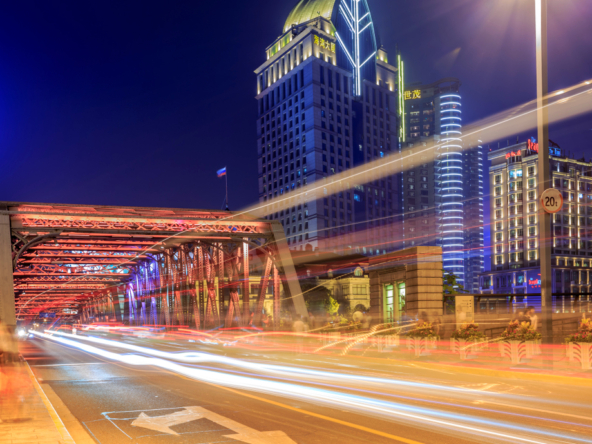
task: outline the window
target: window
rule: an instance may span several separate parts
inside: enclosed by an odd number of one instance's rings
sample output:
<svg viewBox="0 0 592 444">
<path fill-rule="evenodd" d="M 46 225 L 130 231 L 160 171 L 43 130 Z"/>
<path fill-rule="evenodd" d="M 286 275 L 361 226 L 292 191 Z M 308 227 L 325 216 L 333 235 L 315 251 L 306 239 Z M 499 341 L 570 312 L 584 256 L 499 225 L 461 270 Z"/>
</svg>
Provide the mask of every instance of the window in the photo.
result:
<svg viewBox="0 0 592 444">
<path fill-rule="evenodd" d="M 387 322 L 392 322 L 394 319 L 394 285 L 386 285 L 385 288 L 385 317 Z"/>
<path fill-rule="evenodd" d="M 529 227 L 528 230 L 529 236 L 535 236 L 536 232 L 536 227 L 532 226 L 534 227 Z"/>
</svg>

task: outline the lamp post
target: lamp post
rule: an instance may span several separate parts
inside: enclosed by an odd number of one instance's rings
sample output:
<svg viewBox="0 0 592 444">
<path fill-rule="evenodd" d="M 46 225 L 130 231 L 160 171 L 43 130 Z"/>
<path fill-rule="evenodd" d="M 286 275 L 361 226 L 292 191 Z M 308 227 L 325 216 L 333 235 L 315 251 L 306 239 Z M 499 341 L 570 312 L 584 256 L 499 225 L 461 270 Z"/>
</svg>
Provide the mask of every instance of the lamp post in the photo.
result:
<svg viewBox="0 0 592 444">
<path fill-rule="evenodd" d="M 549 156 L 548 111 L 547 112 L 548 94 L 547 36 L 547 0 L 535 0 L 536 36 L 536 68 L 537 90 L 537 121 L 539 146 L 538 161 L 538 187 L 539 197 L 547 189 L 551 187 L 551 180 Z M 552 249 L 551 214 L 545 211 L 540 211 L 539 226 L 539 237 L 541 284 L 541 303 L 542 311 L 541 316 L 542 338 L 544 343 L 552 343 L 553 338 L 552 317 L 552 305 L 553 301 L 552 290 L 552 276 L 551 257 Z"/>
</svg>

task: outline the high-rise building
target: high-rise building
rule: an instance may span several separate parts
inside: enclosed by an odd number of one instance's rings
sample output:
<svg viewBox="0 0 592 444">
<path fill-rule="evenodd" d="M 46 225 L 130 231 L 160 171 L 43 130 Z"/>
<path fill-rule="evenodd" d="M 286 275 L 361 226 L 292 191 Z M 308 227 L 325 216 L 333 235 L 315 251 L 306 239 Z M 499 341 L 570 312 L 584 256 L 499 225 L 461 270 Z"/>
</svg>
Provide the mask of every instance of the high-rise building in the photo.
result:
<svg viewBox="0 0 592 444">
<path fill-rule="evenodd" d="M 491 197 L 490 211 L 491 253 L 491 271 L 481 274 L 480 288 L 483 293 L 512 294 L 540 293 L 539 230 L 539 215 L 542 210 L 538 194 L 538 144 L 531 140 L 489 152 L 488 159 L 491 163 L 489 170 Z M 563 208 L 552 216 L 552 277 L 554 294 L 569 293 L 589 293 L 592 281 L 592 162 L 583 159 L 577 160 L 567 157 L 559 147 L 550 147 L 550 163 L 552 186 L 561 191 L 563 198 Z"/>
<path fill-rule="evenodd" d="M 282 29 L 282 33 L 266 50 L 266 61 L 256 70 L 258 114 L 257 120 L 259 189 L 260 202 L 272 202 L 270 218 L 282 221 L 291 249 L 353 250 L 365 254 L 382 253 L 395 248 L 396 226 L 388 219 L 399 212 L 397 199 L 399 184 L 396 177 L 387 177 L 364 183 L 345 183 L 341 192 L 312 201 L 300 196 L 287 208 L 272 203 L 294 195 L 304 185 L 321 182 L 340 172 L 399 151 L 398 136 L 398 68 L 389 64 L 387 51 L 377 47 L 371 12 L 365 0 L 300 0 L 290 13 Z"/>
<path fill-rule="evenodd" d="M 483 172 L 484 166 L 483 149 L 481 141 L 477 140 L 474 146 L 463 150 L 463 198 L 464 250 L 464 288 L 471 293 L 479 293 L 479 276 L 484 270 L 485 261 L 484 246 L 484 191 Z"/>
<path fill-rule="evenodd" d="M 445 270 L 456 275 L 458 282 L 469 291 L 478 291 L 478 274 L 483 271 L 483 201 L 482 148 L 477 140 L 473 146 L 462 140 L 462 102 L 459 90 L 461 83 L 457 78 L 445 78 L 428 85 L 412 84 L 405 87 L 403 95 L 405 114 L 403 118 L 403 152 L 413 154 L 415 150 L 421 152 L 419 161 L 415 160 L 413 165 L 406 165 L 402 185 L 404 189 L 401 206 L 404 212 L 404 246 L 425 245 L 435 245 L 443 247 L 443 262 Z M 424 149 L 433 143 L 438 148 L 432 150 Z"/>
</svg>

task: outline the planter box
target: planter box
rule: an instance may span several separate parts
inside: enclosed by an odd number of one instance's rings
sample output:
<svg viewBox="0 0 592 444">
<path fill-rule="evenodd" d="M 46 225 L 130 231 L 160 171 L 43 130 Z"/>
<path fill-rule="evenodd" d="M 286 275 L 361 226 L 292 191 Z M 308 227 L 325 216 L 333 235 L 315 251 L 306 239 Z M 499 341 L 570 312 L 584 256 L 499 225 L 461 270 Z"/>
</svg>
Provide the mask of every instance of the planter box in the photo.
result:
<svg viewBox="0 0 592 444">
<path fill-rule="evenodd" d="M 568 343 L 567 352 L 569 361 L 572 362 L 579 361 L 581 365 L 581 370 L 588 370 L 592 369 L 592 343 Z"/>
<path fill-rule="evenodd" d="M 526 342 L 522 341 L 510 340 L 512 341 L 504 341 L 499 343 L 500 353 L 502 357 L 510 357 L 513 365 L 516 365 L 520 363 L 521 359 L 527 355 L 527 347 Z"/>
<path fill-rule="evenodd" d="M 414 351 L 415 356 L 418 357 L 424 355 L 430 355 L 430 349 L 436 348 L 436 338 L 424 339 L 426 338 L 407 338 L 407 348 Z"/>
<path fill-rule="evenodd" d="M 526 358 L 530 358 L 536 355 L 540 355 L 542 353 L 541 350 L 541 340 L 535 340 L 531 341 L 525 341 L 526 347 Z"/>
<path fill-rule="evenodd" d="M 485 346 L 488 344 L 485 339 L 478 341 L 473 340 L 469 341 L 462 339 L 451 338 L 450 347 L 451 345 L 451 351 L 460 353 L 460 360 L 466 360 L 469 354 L 475 354 Z"/>
<path fill-rule="evenodd" d="M 383 336 L 376 336 L 372 339 L 375 343 L 379 351 L 383 351 L 383 348 L 390 347 L 395 347 L 400 345 L 400 335 L 385 335 Z"/>
</svg>

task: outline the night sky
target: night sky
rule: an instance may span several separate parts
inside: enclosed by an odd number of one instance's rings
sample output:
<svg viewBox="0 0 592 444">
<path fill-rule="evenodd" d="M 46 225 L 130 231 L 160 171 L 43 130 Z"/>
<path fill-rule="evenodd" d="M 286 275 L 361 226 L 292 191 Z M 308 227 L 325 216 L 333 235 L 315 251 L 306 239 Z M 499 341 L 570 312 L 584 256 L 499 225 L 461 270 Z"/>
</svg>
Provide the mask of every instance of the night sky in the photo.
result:
<svg viewBox="0 0 592 444">
<path fill-rule="evenodd" d="M 298 0 L 152 1 L 132 2 L 4 2 L 0 15 L 0 200 L 66 203 L 207 208 L 220 209 L 224 198 L 224 181 L 216 178 L 216 169 L 228 166 L 231 209 L 238 209 L 256 201 L 256 115 L 254 70 L 265 60 L 264 50 L 281 32 L 286 16 Z M 393 57 L 397 44 L 406 62 L 407 82 L 431 82 L 448 75 L 461 78 L 465 124 L 535 98 L 534 47 L 534 0 L 369 0 L 379 39 Z M 556 90 L 592 77 L 592 0 L 549 0 L 549 89 Z M 579 155 L 592 156 L 592 119 L 589 115 L 552 127 L 550 138 Z"/>
</svg>

